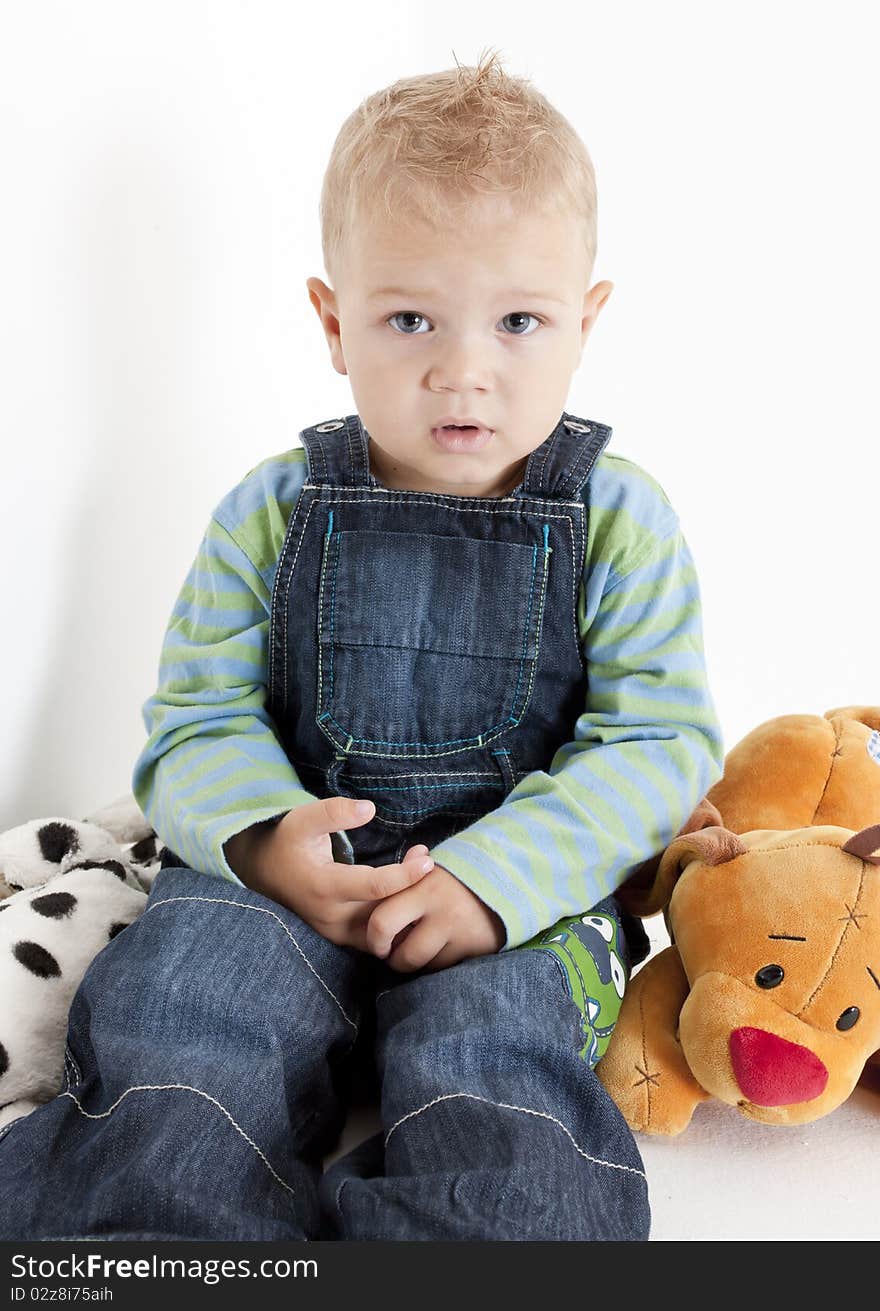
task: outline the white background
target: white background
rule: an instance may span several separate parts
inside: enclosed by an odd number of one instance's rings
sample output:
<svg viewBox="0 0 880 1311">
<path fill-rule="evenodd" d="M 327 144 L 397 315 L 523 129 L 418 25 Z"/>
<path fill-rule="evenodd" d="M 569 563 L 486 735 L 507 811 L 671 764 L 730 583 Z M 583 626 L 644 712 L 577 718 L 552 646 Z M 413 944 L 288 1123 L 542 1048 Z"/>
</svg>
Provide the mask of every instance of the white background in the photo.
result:
<svg viewBox="0 0 880 1311">
<path fill-rule="evenodd" d="M 40 815 L 82 815 L 124 793 L 145 735 L 139 708 L 154 688 L 163 629 L 214 505 L 258 460 L 294 445 L 299 428 L 351 410 L 347 381 L 333 371 L 304 281 L 322 270 L 317 196 L 337 128 L 362 97 L 402 76 L 474 62 L 485 47 L 497 49 L 509 71 L 530 77 L 580 131 L 593 157 L 599 184 L 599 250 L 593 281 L 608 277 L 616 288 L 589 341 L 566 408 L 614 427 L 611 449 L 644 465 L 676 506 L 700 573 L 709 672 L 728 747 L 769 716 L 878 701 L 877 514 L 879 478 L 877 381 L 880 260 L 878 256 L 876 7 L 868 2 L 609 3 L 347 3 L 39 2 L 3 6 L 0 24 L 0 437 L 3 469 L 0 553 L 2 732 L 0 830 Z M 773 1208 L 777 1237 L 793 1216 L 786 1204 Z"/>
</svg>

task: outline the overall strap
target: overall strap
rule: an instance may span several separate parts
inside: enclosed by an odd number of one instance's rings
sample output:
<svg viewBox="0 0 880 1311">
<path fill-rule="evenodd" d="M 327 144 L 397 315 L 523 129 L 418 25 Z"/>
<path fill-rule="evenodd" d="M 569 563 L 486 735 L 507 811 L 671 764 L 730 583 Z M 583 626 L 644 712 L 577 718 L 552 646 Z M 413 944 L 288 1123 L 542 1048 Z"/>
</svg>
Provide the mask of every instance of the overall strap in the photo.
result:
<svg viewBox="0 0 880 1311">
<path fill-rule="evenodd" d="M 595 421 L 586 420 L 563 411 L 557 426 L 545 441 L 530 454 L 523 480 L 512 495 L 524 497 L 533 496 L 550 499 L 571 500 L 577 499 L 583 486 L 590 476 L 597 460 L 610 440 L 612 428 Z"/>
<path fill-rule="evenodd" d="M 316 485 L 356 487 L 376 485 L 370 473 L 367 440 L 358 415 L 354 415 L 328 420 L 302 430 L 299 435 L 307 457 L 309 482 Z"/>
<path fill-rule="evenodd" d="M 512 496 L 567 500 L 577 499 L 583 486 L 590 476 L 596 461 L 610 440 L 612 430 L 608 426 L 563 412 L 558 424 L 545 441 L 530 454 L 522 483 L 512 492 Z M 378 485 L 369 468 L 368 439 L 357 413 L 340 418 L 324 421 L 302 430 L 299 435 L 307 455 L 310 484 L 328 486 L 367 487 Z"/>
</svg>

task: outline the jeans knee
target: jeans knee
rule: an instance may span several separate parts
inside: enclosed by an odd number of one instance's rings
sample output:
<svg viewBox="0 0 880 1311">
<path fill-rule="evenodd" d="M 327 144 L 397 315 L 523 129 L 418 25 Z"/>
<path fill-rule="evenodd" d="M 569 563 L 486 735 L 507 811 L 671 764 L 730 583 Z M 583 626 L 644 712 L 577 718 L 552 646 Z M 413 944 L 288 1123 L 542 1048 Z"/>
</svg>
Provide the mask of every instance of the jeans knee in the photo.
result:
<svg viewBox="0 0 880 1311">
<path fill-rule="evenodd" d="M 250 1062 L 289 1062 L 296 1054 L 349 1048 L 356 1038 L 360 1016 L 354 952 L 346 956 L 287 909 L 248 889 L 194 871 L 174 868 L 159 872 L 143 914 L 115 938 L 93 961 L 76 993 L 70 1015 L 70 1040 L 86 1067 L 103 1062 L 141 1068 L 180 1064 L 184 1052 L 187 1066 L 203 1057 L 245 1070 Z"/>
</svg>

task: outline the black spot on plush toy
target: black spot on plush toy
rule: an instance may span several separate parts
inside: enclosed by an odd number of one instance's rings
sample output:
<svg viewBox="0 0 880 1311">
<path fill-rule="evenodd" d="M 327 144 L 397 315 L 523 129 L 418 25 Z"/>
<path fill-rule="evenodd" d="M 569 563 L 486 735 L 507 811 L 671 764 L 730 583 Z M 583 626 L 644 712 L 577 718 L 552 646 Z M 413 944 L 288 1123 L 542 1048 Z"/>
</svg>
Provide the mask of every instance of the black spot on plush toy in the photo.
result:
<svg viewBox="0 0 880 1311">
<path fill-rule="evenodd" d="M 29 821 L 0 835 L 0 1005 L 0 1129 L 58 1093 L 62 1086 L 68 1014 L 72 998 L 93 957 L 143 912 L 148 893 L 166 851 L 129 794 L 83 821 L 54 817 Z"/>
<path fill-rule="evenodd" d="M 36 835 L 41 852 L 45 860 L 58 864 L 66 857 L 79 850 L 79 838 L 75 828 L 69 823 L 62 821 L 49 821 L 41 823 Z"/>
</svg>

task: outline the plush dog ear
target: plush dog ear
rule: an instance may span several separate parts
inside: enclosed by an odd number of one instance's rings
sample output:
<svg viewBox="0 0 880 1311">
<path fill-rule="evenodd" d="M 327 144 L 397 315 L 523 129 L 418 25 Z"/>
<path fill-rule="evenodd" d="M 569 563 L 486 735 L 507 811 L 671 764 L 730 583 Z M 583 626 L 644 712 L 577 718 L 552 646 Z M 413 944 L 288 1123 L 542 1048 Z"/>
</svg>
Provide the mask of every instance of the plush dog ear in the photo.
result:
<svg viewBox="0 0 880 1311">
<path fill-rule="evenodd" d="M 713 866 L 728 862 L 743 854 L 747 854 L 749 849 L 738 835 L 719 825 L 713 825 L 675 838 L 661 856 L 656 876 L 650 888 L 629 894 L 623 904 L 634 913 L 644 917 L 652 915 L 668 905 L 675 885 L 683 870 L 691 861 L 698 860 L 707 865 Z M 620 897 L 623 888 L 616 895 Z"/>
<path fill-rule="evenodd" d="M 880 730 L 880 706 L 846 706 L 832 709 L 825 712 L 823 717 L 829 720 L 836 718 L 850 719 L 863 724 L 873 730 Z"/>
<path fill-rule="evenodd" d="M 723 819 L 716 806 L 704 797 L 682 827 L 671 845 L 639 866 L 630 877 L 617 891 L 615 895 L 624 907 L 632 913 L 642 916 L 650 915 L 661 909 L 665 902 L 654 905 L 654 893 L 662 863 L 676 841 L 685 836 L 709 828 L 723 828 Z M 649 903 L 652 909 L 644 909 Z"/>
<path fill-rule="evenodd" d="M 843 845 L 842 850 L 858 857 L 872 864 L 880 866 L 880 824 L 875 824 L 856 833 Z"/>
</svg>

